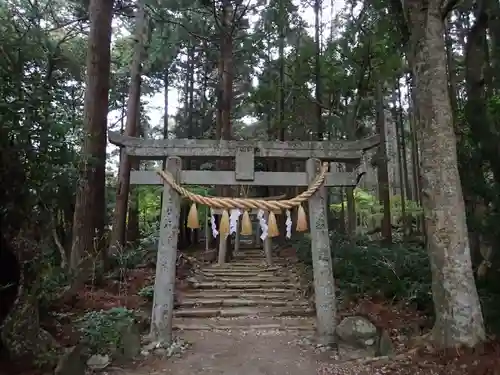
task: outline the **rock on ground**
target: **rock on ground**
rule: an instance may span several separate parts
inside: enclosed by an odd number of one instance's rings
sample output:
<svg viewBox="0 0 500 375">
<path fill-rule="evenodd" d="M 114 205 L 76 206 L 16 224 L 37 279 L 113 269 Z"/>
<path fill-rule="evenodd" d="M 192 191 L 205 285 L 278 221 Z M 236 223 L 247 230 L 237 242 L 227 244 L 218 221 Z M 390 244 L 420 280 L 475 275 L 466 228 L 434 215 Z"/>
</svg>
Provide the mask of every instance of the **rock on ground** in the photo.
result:
<svg viewBox="0 0 500 375">
<path fill-rule="evenodd" d="M 377 327 L 366 318 L 359 316 L 351 316 L 343 319 L 337 326 L 337 333 L 340 339 L 352 345 L 371 346 L 375 344 L 378 337 L 378 332 Z"/>
</svg>

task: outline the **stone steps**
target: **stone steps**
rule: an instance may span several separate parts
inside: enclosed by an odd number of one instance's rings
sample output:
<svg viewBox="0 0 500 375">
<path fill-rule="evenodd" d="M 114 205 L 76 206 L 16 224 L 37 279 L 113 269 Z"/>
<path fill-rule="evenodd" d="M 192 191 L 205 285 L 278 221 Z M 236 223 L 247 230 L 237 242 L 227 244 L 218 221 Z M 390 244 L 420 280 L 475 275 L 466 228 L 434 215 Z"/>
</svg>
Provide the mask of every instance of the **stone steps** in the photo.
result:
<svg viewBox="0 0 500 375">
<path fill-rule="evenodd" d="M 237 257 L 248 258 L 257 257 L 261 259 L 265 257 L 265 255 L 264 251 L 260 250 L 257 251 L 253 250 L 240 250 L 234 254 L 234 257 L 239 256 Z"/>
<path fill-rule="evenodd" d="M 220 270 L 213 269 L 215 270 L 210 269 L 210 270 L 205 269 L 200 271 L 204 276 L 211 277 L 219 277 L 221 276 L 226 277 L 245 278 L 243 277 L 259 276 L 268 277 L 278 275 L 278 271 L 268 271 L 268 272 L 261 270 L 237 271 L 220 269 Z"/>
<path fill-rule="evenodd" d="M 284 307 L 288 306 L 295 307 L 309 307 L 308 302 L 292 300 L 284 299 L 266 299 L 252 298 L 254 299 L 246 298 L 182 298 L 178 303 L 179 308 L 204 307 L 239 307 L 246 306 L 244 307 L 253 306 L 275 306 Z"/>
<path fill-rule="evenodd" d="M 196 317 L 200 318 L 205 317 L 239 317 L 243 316 L 252 317 L 274 317 L 291 316 L 295 317 L 300 316 L 310 316 L 314 313 L 313 309 L 301 307 L 288 307 L 290 306 L 272 308 L 263 306 L 262 307 L 242 306 L 243 307 L 212 308 L 206 307 L 182 308 L 174 311 L 174 317 Z"/>
<path fill-rule="evenodd" d="M 277 269 L 279 268 L 272 269 L 268 269 L 262 268 L 252 269 L 245 267 L 241 267 L 239 268 L 203 268 L 202 272 L 216 276 L 220 276 L 231 275 L 239 277 L 245 277 L 253 275 L 273 275 L 282 272 Z"/>
<path fill-rule="evenodd" d="M 282 273 L 281 268 L 279 267 L 266 268 L 264 267 L 248 267 L 234 267 L 220 268 L 216 267 L 208 268 L 206 267 L 202 269 L 202 273 L 210 274 L 216 276 L 220 276 L 231 275 L 239 277 L 245 277 L 253 275 L 273 275 Z"/>
<path fill-rule="evenodd" d="M 227 290 L 221 289 L 208 289 L 204 290 L 200 289 L 196 289 L 191 291 L 182 293 L 183 298 L 246 298 L 289 299 L 294 299 L 296 292 L 295 290 L 285 289 L 253 289 L 249 290 L 245 289 L 231 289 Z"/>
<path fill-rule="evenodd" d="M 206 281 L 200 281 L 202 282 L 193 283 L 193 287 L 196 289 L 269 289 L 271 292 L 274 289 L 293 289 L 297 288 L 297 284 L 293 283 L 277 282 L 271 281 L 263 282 L 254 282 L 234 281 L 228 282 Z"/>
<path fill-rule="evenodd" d="M 250 255 L 242 254 L 235 254 L 233 257 L 233 261 L 237 262 L 242 261 L 246 262 L 251 261 L 261 261 L 265 260 L 265 258 L 264 254 L 248 254 Z"/>
<path fill-rule="evenodd" d="M 173 323 L 174 330 L 211 330 L 215 329 L 224 330 L 242 329 L 259 330 L 290 330 L 315 331 L 315 319 L 310 317 L 280 317 L 276 318 L 270 317 L 261 317 L 257 320 L 231 317 L 232 318 L 185 318 L 175 317 Z"/>
<path fill-rule="evenodd" d="M 233 320 L 250 321 L 255 326 L 267 327 L 262 329 L 284 329 L 288 326 L 282 321 L 299 317 L 310 317 L 314 312 L 314 308 L 298 293 L 299 285 L 294 281 L 298 278 L 289 267 L 279 266 L 287 263 L 285 259 L 272 266 L 266 266 L 264 258 L 264 252 L 252 250 L 239 253 L 236 260 L 224 265 L 209 265 L 202 267 L 189 280 L 190 289 L 179 294 L 174 313 L 174 326 L 178 329 L 213 329 L 222 326 L 234 326 Z M 310 323 L 296 329 L 313 329 Z"/>
<path fill-rule="evenodd" d="M 280 264 L 275 262 L 271 265 L 267 264 L 264 258 L 259 258 L 261 259 L 247 260 L 243 259 L 238 261 L 234 260 L 229 263 L 221 264 L 215 263 L 210 265 L 206 265 L 206 268 L 219 269 L 231 269 L 244 267 L 274 270 L 278 270 L 281 268 Z"/>
<path fill-rule="evenodd" d="M 274 275 L 256 275 L 258 276 L 253 275 L 245 277 L 237 276 L 238 277 L 232 276 L 214 276 L 208 275 L 204 273 L 200 273 L 200 277 L 201 276 L 207 281 L 219 282 L 223 283 L 240 282 L 243 280 L 248 283 L 273 282 L 273 283 L 277 282 L 290 283 L 291 279 L 290 277 Z"/>
</svg>

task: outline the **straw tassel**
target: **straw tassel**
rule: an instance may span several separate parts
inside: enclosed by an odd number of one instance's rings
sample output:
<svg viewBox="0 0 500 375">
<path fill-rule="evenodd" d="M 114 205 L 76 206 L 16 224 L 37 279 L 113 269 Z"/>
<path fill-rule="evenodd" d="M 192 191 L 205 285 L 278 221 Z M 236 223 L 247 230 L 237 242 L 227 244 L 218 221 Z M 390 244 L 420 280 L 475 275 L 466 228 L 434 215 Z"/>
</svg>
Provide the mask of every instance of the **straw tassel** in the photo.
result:
<svg viewBox="0 0 500 375">
<path fill-rule="evenodd" d="M 306 214 L 304 209 L 301 204 L 298 209 L 297 222 L 296 227 L 296 231 L 298 232 L 302 232 L 307 231 L 308 227 L 307 223 L 307 219 Z"/>
<path fill-rule="evenodd" d="M 193 203 L 189 211 L 187 221 L 187 227 L 193 229 L 198 229 L 199 227 L 199 220 L 198 215 L 197 208 L 195 203 Z"/>
<path fill-rule="evenodd" d="M 269 214 L 268 219 L 268 234 L 270 238 L 275 237 L 279 235 L 279 232 L 276 219 L 274 212 L 271 211 Z"/>
<path fill-rule="evenodd" d="M 221 217 L 219 225 L 219 233 L 222 235 L 228 235 L 229 233 L 230 226 L 229 219 L 229 215 L 227 211 L 228 210 L 224 210 L 221 216 Z"/>
<path fill-rule="evenodd" d="M 252 225 L 249 214 L 247 210 L 245 210 L 243 214 L 242 222 L 241 235 L 251 235 L 252 233 Z"/>
</svg>

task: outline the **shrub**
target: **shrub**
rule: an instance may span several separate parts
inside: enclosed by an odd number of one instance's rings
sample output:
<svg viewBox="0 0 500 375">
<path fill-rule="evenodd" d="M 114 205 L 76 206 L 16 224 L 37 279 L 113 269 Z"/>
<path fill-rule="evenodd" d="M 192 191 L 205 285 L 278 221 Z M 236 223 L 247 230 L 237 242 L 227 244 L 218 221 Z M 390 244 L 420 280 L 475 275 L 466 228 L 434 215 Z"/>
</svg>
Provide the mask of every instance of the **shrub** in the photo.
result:
<svg viewBox="0 0 500 375">
<path fill-rule="evenodd" d="M 361 237 L 349 241 L 345 236 L 331 232 L 331 245 L 334 264 L 334 274 L 340 294 L 352 297 L 382 295 L 388 299 L 408 301 L 414 303 L 418 309 L 433 315 L 430 267 L 426 250 L 422 245 L 413 243 L 397 243 L 388 247 Z M 500 285 L 498 281 L 498 274 L 491 272 L 489 277 L 476 281 L 479 296 L 486 325 L 489 331 L 493 333 L 500 333 Z M 297 239 L 295 244 L 299 258 L 303 262 L 308 265 L 312 265 L 311 257 L 310 238 L 307 234 Z"/>
<path fill-rule="evenodd" d="M 352 241 L 348 240 L 345 236 L 331 232 L 331 247 L 336 281 L 341 293 L 352 296 L 371 295 L 382 295 L 388 299 L 401 300 L 415 303 L 420 309 L 426 309 L 432 306 L 431 283 L 430 267 L 425 249 L 420 246 L 405 244 L 395 244 L 389 247 L 372 242 L 362 237 Z M 296 246 L 299 259 L 307 264 L 312 265 L 310 245 L 310 238 L 306 235 L 297 241 Z"/>
<path fill-rule="evenodd" d="M 47 244 L 44 243 L 40 244 L 41 255 L 37 257 L 30 263 L 33 268 L 33 273 L 37 275 L 37 281 L 31 286 L 35 288 L 38 297 L 40 310 L 44 313 L 47 312 L 52 303 L 58 298 L 69 283 L 70 279 L 67 269 L 61 267 L 60 255 L 56 248 Z"/>
<path fill-rule="evenodd" d="M 142 297 L 152 301 L 154 296 L 154 285 L 147 285 L 140 290 L 138 291 L 138 295 Z"/>
<path fill-rule="evenodd" d="M 116 307 L 108 310 L 94 311 L 87 312 L 84 316 L 77 321 L 78 330 L 82 335 L 82 343 L 89 348 L 92 353 L 103 354 L 111 352 L 118 347 L 121 333 L 125 327 L 134 323 L 134 311 L 121 307 Z"/>
</svg>

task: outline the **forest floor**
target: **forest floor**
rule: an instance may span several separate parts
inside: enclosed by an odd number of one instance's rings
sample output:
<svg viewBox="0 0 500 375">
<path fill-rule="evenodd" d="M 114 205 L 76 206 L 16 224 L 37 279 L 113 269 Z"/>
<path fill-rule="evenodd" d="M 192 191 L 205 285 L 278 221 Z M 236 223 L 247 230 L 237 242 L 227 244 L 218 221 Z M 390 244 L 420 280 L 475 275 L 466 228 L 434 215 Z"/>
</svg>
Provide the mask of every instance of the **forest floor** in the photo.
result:
<svg viewBox="0 0 500 375">
<path fill-rule="evenodd" d="M 403 304 L 394 304 L 380 299 L 364 298 L 344 303 L 339 309 L 339 318 L 355 314 L 366 314 L 382 328 L 389 332 L 396 349 L 396 359 L 386 359 L 365 363 L 355 360 L 350 361 L 345 355 L 339 359 L 337 354 L 314 345 L 313 330 L 294 330 L 253 328 L 257 323 L 265 324 L 288 319 L 282 318 L 239 319 L 238 327 L 233 328 L 177 331 L 176 335 L 192 345 L 186 350 L 170 358 L 151 355 L 118 367 L 111 365 L 101 373 L 112 375 L 156 375 L 160 374 L 185 375 L 207 374 L 234 375 L 297 375 L 310 374 L 327 375 L 410 374 L 435 375 L 439 374 L 454 375 L 500 375 L 500 342 L 493 341 L 474 350 L 454 350 L 444 353 L 424 348 L 410 356 L 403 355 L 408 351 L 408 342 L 404 332 L 410 327 L 425 325 L 425 318 L 416 311 Z M 110 282 L 99 287 L 88 287 L 80 292 L 76 301 L 70 305 L 62 307 L 61 312 L 69 312 L 76 316 L 91 310 L 104 310 L 118 306 L 147 311 L 149 302 L 137 294 L 143 287 L 151 284 L 154 278 L 154 270 L 150 266 L 128 271 L 120 282 Z M 53 327 L 45 326 L 60 342 L 68 346 L 76 343 L 78 336 L 70 324 L 59 324 Z M 304 326 L 314 326 L 314 317 L 303 317 Z M 188 269 L 180 269 L 182 280 L 189 274 Z M 185 289 L 185 282 L 179 281 L 178 289 Z M 38 375 L 38 372 L 22 372 L 23 375 Z M 217 319 L 206 319 L 212 325 L 217 324 Z"/>
<path fill-rule="evenodd" d="M 392 304 L 381 299 L 367 298 L 344 303 L 339 312 L 339 318 L 356 314 L 367 314 L 381 328 L 389 332 L 396 348 L 396 357 L 367 363 L 349 358 L 359 356 L 359 350 L 352 348 L 356 353 L 326 351 L 322 348 L 314 344 L 314 332 L 303 327 L 314 327 L 314 317 L 300 317 L 302 330 L 263 328 L 266 324 L 270 326 L 281 320 L 291 328 L 291 322 L 286 323 L 287 318 L 232 318 L 238 321 L 237 326 L 233 321 L 233 328 L 220 329 L 221 319 L 205 319 L 215 329 L 177 331 L 177 336 L 190 343 L 189 349 L 180 355 L 169 358 L 151 357 L 119 369 L 109 369 L 111 375 L 157 375 L 161 374 L 190 375 L 202 374 L 213 375 L 300 375 L 307 374 L 330 375 L 374 375 L 378 374 L 425 375 L 500 375 L 500 343 L 492 342 L 474 350 L 453 350 L 445 353 L 433 351 L 429 348 L 424 348 L 407 356 L 409 342 L 405 334 L 409 327 L 422 326 L 426 325 L 426 318 L 404 304 Z M 294 258 L 294 250 L 282 252 L 281 256 Z"/>
<path fill-rule="evenodd" d="M 300 332 L 270 331 L 234 331 L 183 332 L 182 336 L 194 343 L 190 350 L 177 358 L 164 359 L 158 358 L 147 359 L 128 368 L 113 369 L 109 374 L 116 375 L 158 375 L 163 374 L 174 375 L 194 375 L 198 374 L 215 375 L 302 375 L 306 374 L 329 375 L 366 375 L 389 374 L 412 375 L 500 375 L 500 353 L 498 345 L 487 345 L 480 351 L 455 352 L 451 353 L 428 353 L 422 352 L 415 356 L 396 360 L 382 360 L 368 364 L 364 364 L 353 361 L 339 361 L 333 354 L 315 350 Z"/>
</svg>

